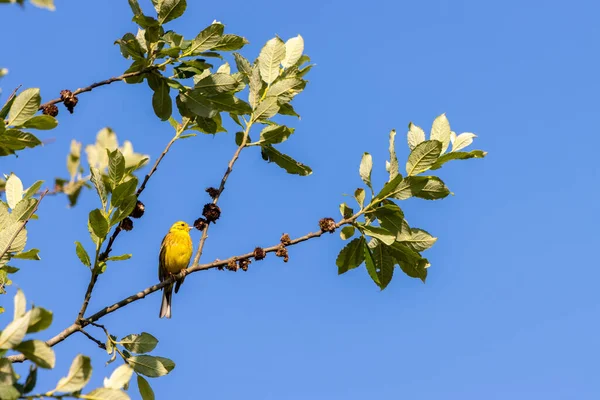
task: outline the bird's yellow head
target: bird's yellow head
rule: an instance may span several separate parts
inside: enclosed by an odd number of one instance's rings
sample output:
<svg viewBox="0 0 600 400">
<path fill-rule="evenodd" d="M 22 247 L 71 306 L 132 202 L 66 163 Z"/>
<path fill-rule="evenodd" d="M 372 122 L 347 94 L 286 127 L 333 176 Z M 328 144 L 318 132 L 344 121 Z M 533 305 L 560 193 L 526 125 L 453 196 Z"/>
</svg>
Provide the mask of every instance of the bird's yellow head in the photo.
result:
<svg viewBox="0 0 600 400">
<path fill-rule="evenodd" d="M 188 232 L 193 228 L 186 223 L 187 222 L 182 221 L 178 221 L 171 226 L 170 231 L 171 232 L 179 232 L 181 231 Z"/>
</svg>

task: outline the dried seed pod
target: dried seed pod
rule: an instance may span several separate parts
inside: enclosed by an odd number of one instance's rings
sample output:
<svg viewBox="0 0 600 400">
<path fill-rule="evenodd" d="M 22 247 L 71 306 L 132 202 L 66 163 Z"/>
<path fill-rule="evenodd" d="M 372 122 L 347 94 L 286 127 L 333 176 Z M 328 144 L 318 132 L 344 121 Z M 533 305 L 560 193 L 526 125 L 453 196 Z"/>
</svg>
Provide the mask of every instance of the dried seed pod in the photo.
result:
<svg viewBox="0 0 600 400">
<path fill-rule="evenodd" d="M 254 251 L 254 259 L 258 261 L 263 259 L 266 257 L 266 253 L 263 248 L 259 247 L 256 247 Z"/>
<path fill-rule="evenodd" d="M 319 226 L 322 232 L 325 232 L 334 233 L 336 229 L 336 225 L 334 220 L 331 218 L 324 218 L 319 221 Z"/>
</svg>

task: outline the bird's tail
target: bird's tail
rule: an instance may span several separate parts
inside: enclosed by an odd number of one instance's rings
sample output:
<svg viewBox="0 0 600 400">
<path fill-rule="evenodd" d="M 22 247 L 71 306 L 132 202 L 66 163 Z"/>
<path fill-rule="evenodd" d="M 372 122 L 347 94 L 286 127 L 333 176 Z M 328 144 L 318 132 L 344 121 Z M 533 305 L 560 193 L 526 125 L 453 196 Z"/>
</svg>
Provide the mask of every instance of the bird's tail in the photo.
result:
<svg viewBox="0 0 600 400">
<path fill-rule="evenodd" d="M 167 317 L 165 318 L 171 318 L 171 302 L 173 286 L 172 284 L 163 288 L 163 293 L 161 306 L 159 318 Z"/>
</svg>

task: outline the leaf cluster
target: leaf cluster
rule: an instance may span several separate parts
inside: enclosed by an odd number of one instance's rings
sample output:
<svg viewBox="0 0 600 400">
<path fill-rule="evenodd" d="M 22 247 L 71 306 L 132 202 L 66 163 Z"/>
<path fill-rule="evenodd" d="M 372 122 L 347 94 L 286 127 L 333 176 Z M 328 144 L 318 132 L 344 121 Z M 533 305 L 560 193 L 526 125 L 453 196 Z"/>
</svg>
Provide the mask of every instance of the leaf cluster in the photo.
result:
<svg viewBox="0 0 600 400">
<path fill-rule="evenodd" d="M 444 113 L 434 120 L 429 140 L 425 140 L 425 131 L 410 122 L 407 137 L 410 152 L 405 166 L 406 176 L 401 175 L 395 148 L 395 131 L 391 131 L 389 148 L 390 160 L 385 163 L 389 177 L 382 189 L 376 193 L 373 188 L 371 177 L 373 166 L 372 156 L 368 153 L 364 153 L 359 168 L 359 175 L 372 194 L 370 201 L 365 205 L 366 191 L 362 188 L 356 189 L 354 196 L 360 210 L 357 214 L 345 203 L 340 205 L 340 212 L 343 218 L 352 222 L 341 230 L 341 238 L 346 241 L 359 234 L 340 251 L 337 259 L 338 273 L 342 274 L 358 267 L 364 263 L 371 279 L 383 290 L 392 279 L 396 265 L 409 277 L 418 278 L 425 282 L 430 262 L 420 254 L 432 246 L 438 240 L 423 229 L 411 227 L 405 219 L 404 214 L 397 201 L 414 197 L 429 200 L 441 199 L 452 193 L 438 176 L 424 176 L 419 174 L 441 168 L 446 162 L 457 159 L 482 158 L 487 154 L 479 149 L 467 152 L 460 151 L 471 144 L 475 135 L 467 132 L 457 136 L 452 130 Z M 364 216 L 364 221 L 357 221 L 357 216 Z M 451 144 L 451 151 L 446 153 Z"/>
</svg>

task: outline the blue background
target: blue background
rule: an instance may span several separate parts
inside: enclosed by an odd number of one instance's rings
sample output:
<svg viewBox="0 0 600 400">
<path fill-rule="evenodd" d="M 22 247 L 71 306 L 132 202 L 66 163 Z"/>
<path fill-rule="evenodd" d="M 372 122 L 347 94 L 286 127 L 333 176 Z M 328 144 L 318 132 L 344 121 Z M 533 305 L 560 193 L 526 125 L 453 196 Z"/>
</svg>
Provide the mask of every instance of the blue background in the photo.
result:
<svg viewBox="0 0 600 400">
<path fill-rule="evenodd" d="M 398 128 L 397 147 L 402 165 L 408 153 L 404 135 L 409 120 L 429 130 L 434 117 L 446 111 L 454 131 L 479 134 L 473 147 L 490 151 L 486 160 L 456 161 L 438 172 L 456 195 L 437 202 L 412 199 L 401 204 L 410 223 L 441 238 L 426 254 L 432 264 L 426 286 L 398 272 L 387 290 L 380 292 L 362 268 L 338 277 L 334 258 L 343 245 L 337 234 L 292 247 L 288 264 L 271 256 L 242 273 L 211 271 L 191 275 L 175 299 L 173 320 L 158 320 L 160 296 L 156 293 L 101 320 L 117 336 L 148 330 L 161 341 L 154 353 L 172 358 L 178 366 L 170 375 L 150 381 L 158 399 L 365 399 L 369 398 L 466 399 L 598 399 L 599 264 L 593 248 L 598 245 L 598 107 L 599 79 L 597 1 L 483 2 L 479 1 L 259 2 L 190 2 L 185 16 L 167 25 L 190 38 L 216 19 L 226 24 L 226 31 L 246 36 L 252 43 L 241 52 L 253 60 L 265 41 L 277 34 L 285 39 L 302 33 L 315 67 L 308 76 L 311 84 L 293 103 L 303 119 L 288 119 L 297 132 L 281 149 L 314 168 L 310 177 L 289 176 L 276 166 L 262 161 L 256 147 L 244 151 L 222 198 L 223 217 L 210 231 L 204 262 L 275 244 L 284 231 L 294 237 L 316 230 L 319 218 L 338 215 L 338 204 L 359 185 L 358 166 L 363 150 L 373 153 L 375 185 L 384 183 L 389 129 Z M 74 89 L 121 73 L 129 66 L 112 42 L 135 28 L 127 2 L 58 2 L 56 12 L 7 5 L 1 6 L 2 65 L 11 71 L 2 81 L 3 100 L 15 86 L 40 87 L 45 101 L 56 97 L 62 88 Z M 208 198 L 203 189 L 217 184 L 235 147 L 232 126 L 229 133 L 177 142 L 142 195 L 148 214 L 116 242 L 114 254 L 133 252 L 132 260 L 114 264 L 100 278 L 89 308 L 93 312 L 157 282 L 158 244 L 174 220 L 196 220 Z M 114 84 L 81 96 L 74 116 L 61 109 L 58 129 L 40 134 L 43 139 L 56 138 L 52 144 L 0 160 L 1 173 L 16 172 L 28 186 L 35 180 L 66 176 L 65 158 L 72 138 L 91 144 L 100 128 L 112 126 L 121 141 L 131 139 L 136 150 L 157 157 L 173 132 L 153 115 L 148 85 Z M 86 224 L 88 210 L 98 206 L 94 192 L 87 191 L 73 210 L 61 195 L 43 200 L 39 220 L 29 225 L 30 245 L 41 248 L 42 262 L 21 262 L 16 281 L 34 303 L 56 311 L 53 327 L 37 336 L 47 338 L 74 321 L 90 274 L 76 259 L 73 242 L 80 239 L 91 250 Z M 67 371 L 73 357 L 79 352 L 94 357 L 94 372 L 89 388 L 98 387 L 116 364 L 104 368 L 105 354 L 81 335 L 55 347 L 58 360 L 54 371 L 41 371 L 37 391 L 48 391 Z M 10 320 L 13 288 L 1 301 L 10 311 L 0 317 L 1 326 Z M 133 383 L 130 396 L 139 398 Z"/>
</svg>

